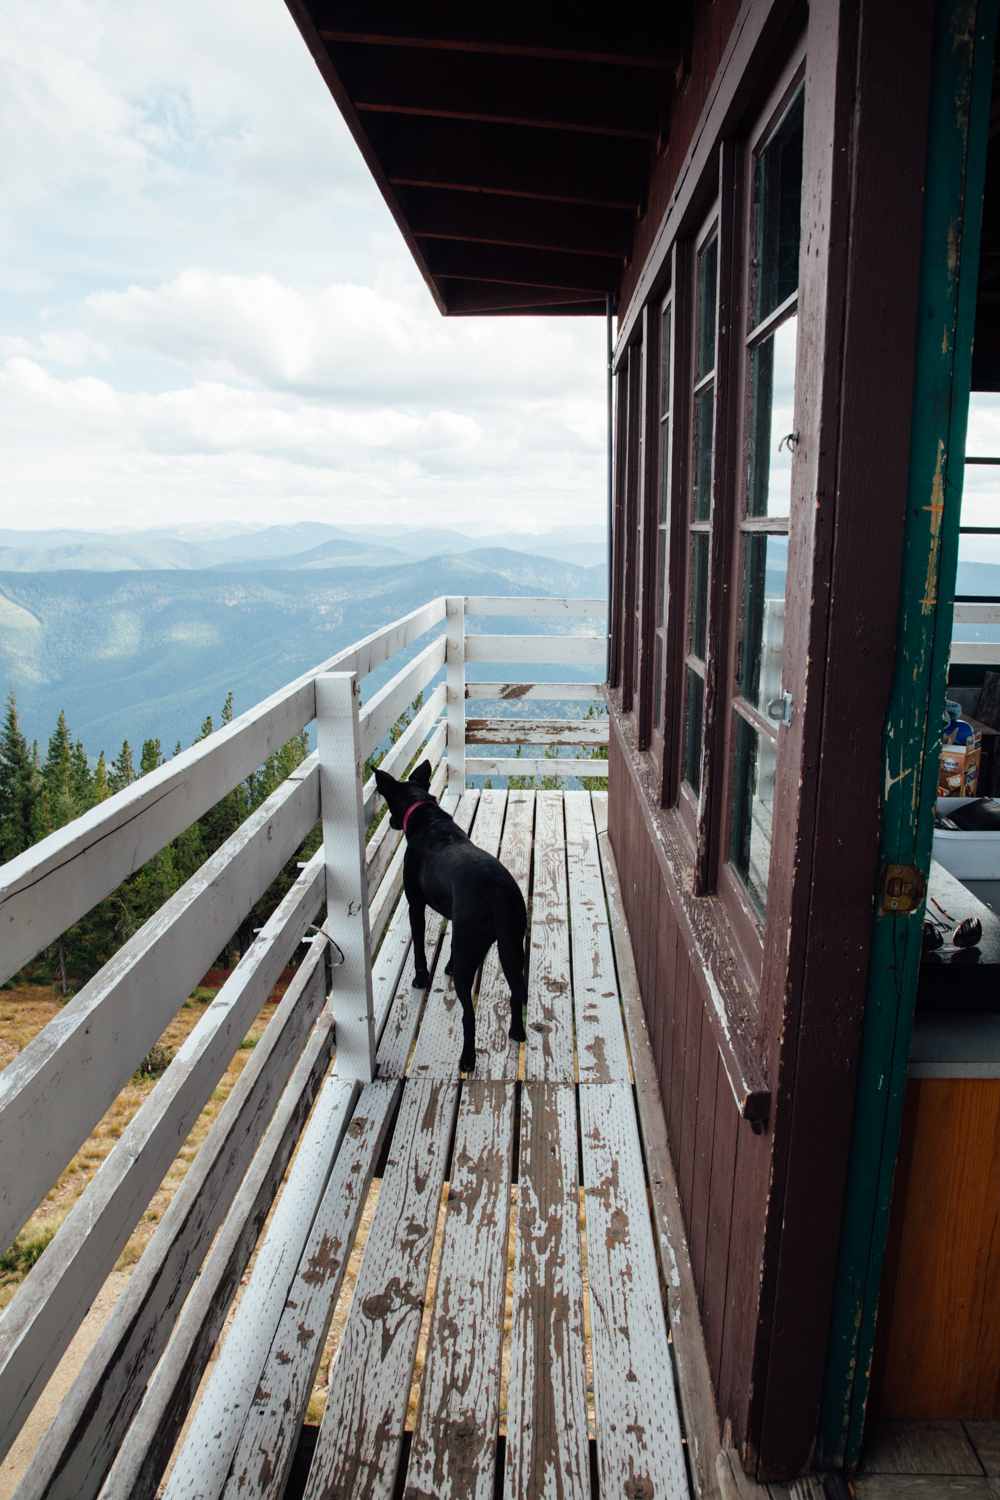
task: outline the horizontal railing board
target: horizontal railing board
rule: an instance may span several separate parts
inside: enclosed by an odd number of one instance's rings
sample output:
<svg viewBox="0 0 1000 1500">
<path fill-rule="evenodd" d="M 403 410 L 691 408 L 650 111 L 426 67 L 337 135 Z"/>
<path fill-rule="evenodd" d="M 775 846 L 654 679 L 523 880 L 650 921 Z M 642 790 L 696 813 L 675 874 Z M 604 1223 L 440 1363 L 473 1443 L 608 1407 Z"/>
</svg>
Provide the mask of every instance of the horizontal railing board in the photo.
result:
<svg viewBox="0 0 1000 1500">
<path fill-rule="evenodd" d="M 445 618 L 445 600 L 440 596 L 348 647 L 273 694 L 230 723 L 0 867 L 0 982 L 11 976 L 258 767 L 315 716 L 315 678 L 323 672 L 352 670 L 362 677 Z"/>
<path fill-rule="evenodd" d="M 164 1500 L 209 1500 L 221 1491 L 297 1267 L 352 1116 L 359 1091 L 357 1081 L 332 1074 L 326 1079 L 257 1254 L 254 1268 L 198 1402 L 164 1492 Z M 392 1094 L 391 1083 L 381 1087 Z"/>
<path fill-rule="evenodd" d="M 467 634 L 465 640 L 465 658 L 467 662 L 483 661 L 507 664 L 517 662 L 570 664 L 584 666 L 604 665 L 606 650 L 606 642 L 603 636 L 567 634 L 563 635 L 519 635 Z"/>
<path fill-rule="evenodd" d="M 97 1341 L 58 1410 L 18 1490 L 18 1500 L 72 1500 L 97 1493 L 134 1416 L 148 1380 L 170 1337 L 172 1310 L 180 1307 L 198 1274 L 203 1259 L 232 1202 L 322 1008 L 326 996 L 324 941 L 316 937 L 216 1118 L 196 1158 L 181 1182 Z"/>
<path fill-rule="evenodd" d="M 319 819 L 319 773 L 316 765 L 304 780 L 284 782 L 118 952 L 0 1074 L 0 1243 L 6 1247 L 56 1179 L 237 927 Z"/>
<path fill-rule="evenodd" d="M 603 679 L 584 682 L 567 683 L 545 682 L 468 682 L 465 691 L 466 699 L 470 701 L 498 698 L 509 701 L 534 700 L 596 700 L 604 698 L 605 686 Z"/>
<path fill-rule="evenodd" d="M 959 602 L 954 605 L 953 618 L 955 623 L 1000 624 L 1000 599 L 995 603 L 985 603 Z"/>
<path fill-rule="evenodd" d="M 409 724 L 405 727 L 398 740 L 389 747 L 379 765 L 379 769 L 400 778 L 423 741 L 431 732 L 444 710 L 446 698 L 445 684 L 441 682 L 433 691 Z M 364 783 L 363 794 L 364 815 L 366 822 L 370 820 L 376 805 L 377 789 L 374 775 Z"/>
<path fill-rule="evenodd" d="M 466 722 L 466 743 L 502 745 L 512 744 L 537 745 L 555 744 L 573 746 L 608 744 L 608 719 L 602 718 L 585 720 L 497 718 L 468 718 Z"/>
<path fill-rule="evenodd" d="M 100 1288 L 223 1073 L 319 909 L 325 892 L 322 858 L 319 854 L 307 865 L 188 1037 L 69 1213 L 45 1255 L 35 1265 L 0 1319 L 0 1453 L 6 1452 Z"/>
<path fill-rule="evenodd" d="M 950 658 L 951 665 L 995 665 L 1000 663 L 1000 642 L 969 642 L 961 640 L 952 640 Z"/>
<path fill-rule="evenodd" d="M 370 755 L 417 696 L 444 667 L 446 643 L 443 635 L 434 639 L 384 685 L 360 710 L 359 719 L 364 755 Z"/>
<path fill-rule="evenodd" d="M 333 1029 L 331 1013 L 324 1009 L 307 1044 L 233 1202 L 174 1325 L 167 1348 L 157 1366 L 100 1493 L 103 1500 L 153 1500 L 198 1386 L 284 1174 L 330 1065 L 333 1048 Z"/>
<path fill-rule="evenodd" d="M 606 778 L 608 773 L 608 763 L 606 758 L 584 759 L 557 757 L 508 757 L 476 756 L 468 758 L 467 771 L 468 776 L 519 776 L 543 777 L 552 776 L 561 778 L 580 777 Z"/>
<path fill-rule="evenodd" d="M 593 598 L 587 599 L 576 599 L 556 597 L 465 596 L 465 611 L 467 615 L 499 616 L 512 618 L 573 619 L 602 620 L 606 617 L 608 607 L 607 600 Z"/>
</svg>

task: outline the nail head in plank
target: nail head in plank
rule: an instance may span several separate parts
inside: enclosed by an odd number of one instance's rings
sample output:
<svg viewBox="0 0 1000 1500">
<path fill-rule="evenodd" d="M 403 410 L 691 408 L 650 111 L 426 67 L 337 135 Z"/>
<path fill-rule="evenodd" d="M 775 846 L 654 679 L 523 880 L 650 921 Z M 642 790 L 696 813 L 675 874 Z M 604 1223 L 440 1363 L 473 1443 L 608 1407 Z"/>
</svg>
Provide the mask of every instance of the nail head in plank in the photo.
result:
<svg viewBox="0 0 1000 1500">
<path fill-rule="evenodd" d="M 365 1201 L 402 1086 L 399 1081 L 374 1081 L 362 1089 L 289 1290 L 275 1335 L 262 1369 L 223 1494 L 225 1500 L 281 1500 L 295 1456 L 296 1440 L 306 1411 Z"/>
<path fill-rule="evenodd" d="M 627 1084 L 581 1085 L 579 1095 L 585 1195 L 600 1489 L 606 1495 L 633 1494 L 651 1500 L 687 1500 L 689 1492 L 670 1353 L 647 1202 L 646 1186 L 631 1089 Z"/>
<path fill-rule="evenodd" d="M 628 1081 L 630 1072 L 611 943 L 605 894 L 598 855 L 597 836 L 589 793 L 580 791 L 564 793 L 566 828 L 574 1007 L 580 1082 Z"/>
<path fill-rule="evenodd" d="M 534 881 L 532 899 L 526 1057 L 526 1079 L 573 1082 L 576 1076 L 566 861 L 566 843 L 563 796 L 557 791 L 541 791 L 537 794 Z"/>
<path fill-rule="evenodd" d="M 405 1500 L 493 1500 L 499 1404 L 509 1198 L 514 1118 L 514 1084 L 475 1079 L 464 1084 L 459 1109 L 442 1250 L 417 1424 L 408 1464 Z"/>
<path fill-rule="evenodd" d="M 591 1500 L 590 1467 L 587 1424 L 583 1292 L 579 1220 L 576 1098 L 574 1086 L 529 1082 L 522 1087 L 518 1206 L 517 1210 L 504 1500 Z"/>
<path fill-rule="evenodd" d="M 458 1098 L 458 1084 L 439 1080 L 407 1080 L 375 1212 L 342 1341 L 331 1370 L 327 1403 L 305 1491 L 305 1500 L 323 1500 L 336 1495 L 364 1496 L 366 1500 L 391 1500 L 396 1482 L 404 1426 L 446 1162 Z"/>
</svg>

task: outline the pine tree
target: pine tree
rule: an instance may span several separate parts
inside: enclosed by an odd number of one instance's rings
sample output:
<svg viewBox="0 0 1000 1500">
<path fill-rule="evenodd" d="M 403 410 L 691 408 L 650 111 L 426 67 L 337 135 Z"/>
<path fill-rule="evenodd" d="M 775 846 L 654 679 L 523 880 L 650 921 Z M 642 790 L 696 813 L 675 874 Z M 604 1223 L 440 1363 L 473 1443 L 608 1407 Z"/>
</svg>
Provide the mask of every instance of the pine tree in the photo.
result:
<svg viewBox="0 0 1000 1500">
<path fill-rule="evenodd" d="M 74 742 L 71 752 L 71 786 L 74 808 L 74 816 L 78 816 L 89 809 L 94 804 L 94 778 L 90 768 L 89 760 L 82 741 L 78 739 Z"/>
<path fill-rule="evenodd" d="M 143 744 L 140 759 L 140 774 L 144 775 L 156 769 L 163 764 L 163 757 L 159 739 L 147 739 Z"/>
<path fill-rule="evenodd" d="M 103 749 L 99 754 L 94 774 L 92 792 L 94 805 L 106 799 L 110 794 L 108 774 L 105 754 Z"/>
<path fill-rule="evenodd" d="M 47 813 L 48 831 L 62 827 L 77 815 L 74 785 L 73 749 L 64 712 L 60 710 L 56 727 L 49 741 L 48 750 L 42 774 Z"/>
<path fill-rule="evenodd" d="M 27 849 L 34 840 L 35 806 L 38 795 L 37 780 L 30 752 L 19 724 L 15 697 L 12 692 L 8 697 L 0 746 L 0 864 Z"/>
<path fill-rule="evenodd" d="M 132 783 L 135 779 L 135 772 L 132 752 L 129 742 L 125 740 L 118 755 L 112 763 L 108 775 L 109 790 L 112 794 L 121 790 Z"/>
</svg>

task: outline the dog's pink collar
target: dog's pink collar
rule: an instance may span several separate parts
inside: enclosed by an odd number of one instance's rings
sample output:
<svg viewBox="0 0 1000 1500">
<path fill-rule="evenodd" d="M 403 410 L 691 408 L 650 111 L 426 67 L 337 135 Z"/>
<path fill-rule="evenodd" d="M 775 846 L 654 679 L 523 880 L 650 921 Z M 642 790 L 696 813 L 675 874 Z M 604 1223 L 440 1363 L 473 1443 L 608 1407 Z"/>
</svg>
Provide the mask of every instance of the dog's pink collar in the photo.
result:
<svg viewBox="0 0 1000 1500">
<path fill-rule="evenodd" d="M 413 814 L 418 810 L 423 807 L 432 805 L 429 801 L 423 801 L 422 800 L 411 804 L 407 809 L 403 816 L 402 825 L 402 830 L 405 836 L 407 829 L 408 823 Z"/>
</svg>

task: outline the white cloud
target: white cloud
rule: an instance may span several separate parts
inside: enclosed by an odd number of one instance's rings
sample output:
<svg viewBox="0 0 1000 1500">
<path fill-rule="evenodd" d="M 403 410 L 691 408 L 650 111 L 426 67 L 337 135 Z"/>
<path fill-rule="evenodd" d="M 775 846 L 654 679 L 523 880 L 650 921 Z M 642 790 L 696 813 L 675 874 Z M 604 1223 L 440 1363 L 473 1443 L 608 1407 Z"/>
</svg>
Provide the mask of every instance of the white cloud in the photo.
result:
<svg viewBox="0 0 1000 1500">
<path fill-rule="evenodd" d="M 169 7 L 114 0 L 9 0 L 0 19 L 0 128 L 8 145 L 0 161 L 0 248 L 6 271 L 0 291 L 0 524 L 82 526 L 292 518 L 389 521 L 402 512 L 417 521 L 529 528 L 602 517 L 604 490 L 603 330 L 596 320 L 444 320 L 439 316 L 282 0 L 175 0 Z"/>
</svg>

